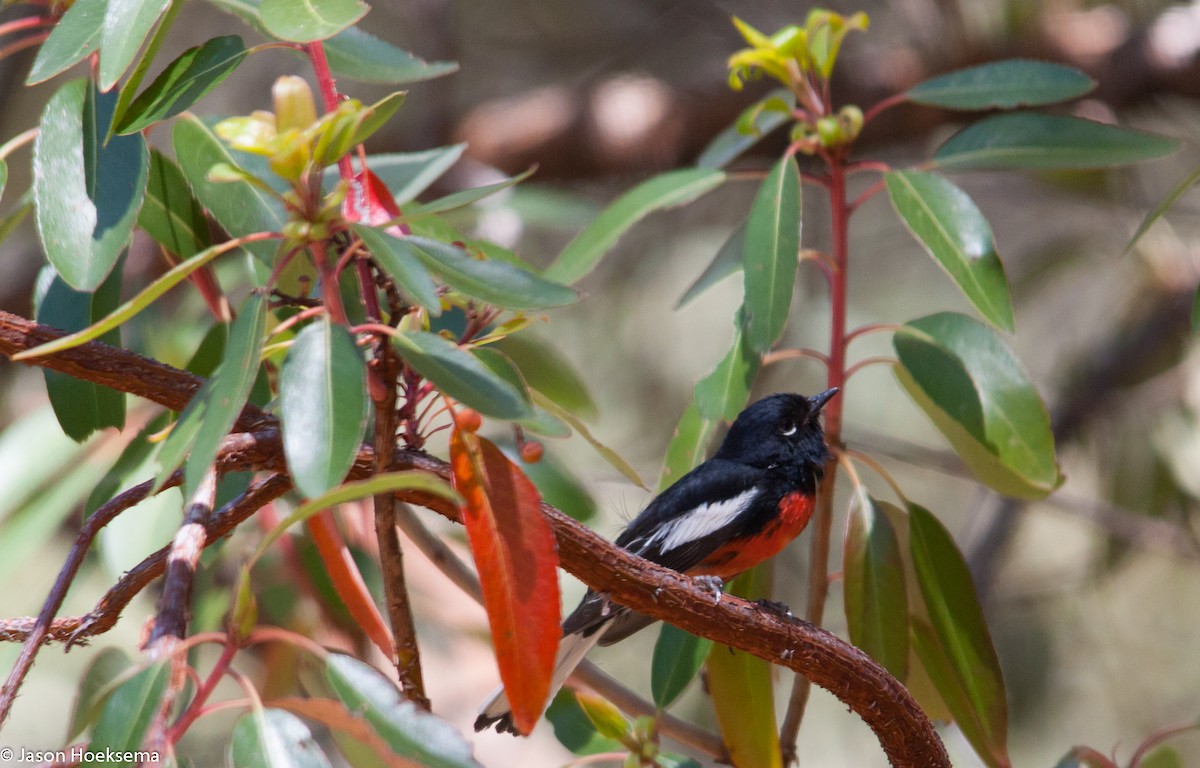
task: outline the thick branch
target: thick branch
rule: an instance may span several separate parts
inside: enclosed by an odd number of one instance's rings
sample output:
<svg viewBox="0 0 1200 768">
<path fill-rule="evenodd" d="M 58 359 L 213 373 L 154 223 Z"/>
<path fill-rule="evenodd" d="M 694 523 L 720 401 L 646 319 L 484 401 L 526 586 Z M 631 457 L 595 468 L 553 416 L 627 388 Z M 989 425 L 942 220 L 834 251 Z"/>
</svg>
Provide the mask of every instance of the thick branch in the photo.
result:
<svg viewBox="0 0 1200 768">
<path fill-rule="evenodd" d="M 191 614 L 192 590 L 196 570 L 201 553 L 208 543 L 205 525 L 212 516 L 217 484 L 215 471 L 211 468 L 205 473 L 195 494 L 187 506 L 183 520 L 169 548 L 164 583 L 154 627 L 146 646 L 154 655 L 169 656 L 176 641 L 184 639 Z"/>
</svg>

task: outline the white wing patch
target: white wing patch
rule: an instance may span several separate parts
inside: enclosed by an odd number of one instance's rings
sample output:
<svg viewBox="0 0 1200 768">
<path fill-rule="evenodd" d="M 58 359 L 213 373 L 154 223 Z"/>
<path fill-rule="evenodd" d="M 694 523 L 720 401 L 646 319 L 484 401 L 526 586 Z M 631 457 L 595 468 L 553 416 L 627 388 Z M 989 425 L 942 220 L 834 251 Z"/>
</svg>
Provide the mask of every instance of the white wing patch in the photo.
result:
<svg viewBox="0 0 1200 768">
<path fill-rule="evenodd" d="M 728 499 L 699 506 L 686 513 L 670 523 L 666 524 L 647 541 L 644 548 L 661 541 L 661 552 L 666 552 L 706 536 L 729 524 L 748 508 L 758 493 L 757 489 L 750 489 Z"/>
</svg>

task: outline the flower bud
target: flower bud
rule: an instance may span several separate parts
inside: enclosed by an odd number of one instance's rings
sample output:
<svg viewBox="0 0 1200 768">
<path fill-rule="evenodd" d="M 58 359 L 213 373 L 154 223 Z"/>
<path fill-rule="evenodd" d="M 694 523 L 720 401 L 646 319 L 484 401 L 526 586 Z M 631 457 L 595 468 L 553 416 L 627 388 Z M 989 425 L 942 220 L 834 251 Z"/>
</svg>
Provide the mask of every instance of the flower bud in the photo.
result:
<svg viewBox="0 0 1200 768">
<path fill-rule="evenodd" d="M 276 123 L 276 129 L 280 134 L 292 129 L 303 130 L 316 121 L 317 116 L 314 98 L 311 88 L 305 80 L 296 76 L 283 76 L 276 80 L 272 88 L 272 94 Z"/>
</svg>

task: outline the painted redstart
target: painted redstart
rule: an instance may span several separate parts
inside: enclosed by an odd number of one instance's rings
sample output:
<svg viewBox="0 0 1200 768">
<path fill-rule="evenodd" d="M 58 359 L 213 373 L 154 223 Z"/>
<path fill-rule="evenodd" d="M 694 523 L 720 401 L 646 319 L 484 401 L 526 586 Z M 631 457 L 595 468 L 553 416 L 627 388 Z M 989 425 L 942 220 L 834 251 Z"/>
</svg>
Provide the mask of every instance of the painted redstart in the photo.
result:
<svg viewBox="0 0 1200 768">
<path fill-rule="evenodd" d="M 689 472 L 653 499 L 616 539 L 616 545 L 658 564 L 691 575 L 728 580 L 775 555 L 804 529 L 812 514 L 817 486 L 829 455 L 818 416 L 825 403 L 839 391 L 835 387 L 811 398 L 789 393 L 773 394 L 750 405 L 736 418 L 715 455 Z M 552 691 L 556 691 L 594 645 L 610 646 L 654 622 L 650 618 L 610 602 L 607 596 L 589 590 L 565 622 L 553 676 Z M 477 732 L 495 725 L 497 730 L 515 733 L 508 701 L 500 687 L 482 708 L 474 726 Z"/>
</svg>

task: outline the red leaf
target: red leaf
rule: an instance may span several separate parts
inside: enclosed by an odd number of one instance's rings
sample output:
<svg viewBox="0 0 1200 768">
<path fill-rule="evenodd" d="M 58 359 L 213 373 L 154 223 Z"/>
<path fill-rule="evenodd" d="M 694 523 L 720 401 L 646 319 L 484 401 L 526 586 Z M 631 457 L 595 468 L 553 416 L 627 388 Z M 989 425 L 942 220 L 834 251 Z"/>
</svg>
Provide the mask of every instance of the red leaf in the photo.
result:
<svg viewBox="0 0 1200 768">
<path fill-rule="evenodd" d="M 501 677 L 512 710 L 514 725 L 522 734 L 530 733 L 543 711 L 550 693 L 551 678 L 560 635 L 560 600 L 557 575 L 558 563 L 554 535 L 540 511 L 540 495 L 530 480 L 492 442 L 454 428 L 449 439 L 453 486 L 465 499 L 462 517 L 480 578 Z"/>
<path fill-rule="evenodd" d="M 386 184 L 368 168 L 364 168 L 353 176 L 343 203 L 343 216 L 349 223 L 362 222 L 372 226 L 380 226 L 402 214 Z M 404 237 L 407 233 L 403 227 L 395 225 L 384 230 L 395 237 Z"/>
</svg>

